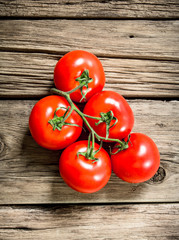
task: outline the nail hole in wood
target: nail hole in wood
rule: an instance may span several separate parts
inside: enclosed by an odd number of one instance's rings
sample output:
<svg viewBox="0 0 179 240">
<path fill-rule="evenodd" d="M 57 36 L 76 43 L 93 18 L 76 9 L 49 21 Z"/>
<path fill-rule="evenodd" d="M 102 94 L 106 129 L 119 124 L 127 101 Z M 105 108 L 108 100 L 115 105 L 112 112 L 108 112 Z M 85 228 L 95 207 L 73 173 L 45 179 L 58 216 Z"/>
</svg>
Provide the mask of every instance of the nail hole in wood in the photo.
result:
<svg viewBox="0 0 179 240">
<path fill-rule="evenodd" d="M 129 38 L 134 38 L 134 35 L 129 35 Z"/>
</svg>

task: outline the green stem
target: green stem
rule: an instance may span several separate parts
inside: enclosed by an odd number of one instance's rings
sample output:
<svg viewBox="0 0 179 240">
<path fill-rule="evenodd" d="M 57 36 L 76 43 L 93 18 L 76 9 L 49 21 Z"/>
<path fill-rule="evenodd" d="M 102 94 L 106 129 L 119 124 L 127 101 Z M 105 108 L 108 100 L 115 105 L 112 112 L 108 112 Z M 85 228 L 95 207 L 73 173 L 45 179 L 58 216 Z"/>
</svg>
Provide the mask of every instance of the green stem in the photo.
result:
<svg viewBox="0 0 179 240">
<path fill-rule="evenodd" d="M 79 114 L 86 124 L 92 133 L 93 134 L 94 132 L 94 134 L 98 140 L 106 140 L 106 137 L 99 136 L 95 131 L 90 125 L 86 118 L 85 118 L 83 114 L 80 110 L 75 107 L 75 109 L 74 110 Z M 118 139 L 116 139 L 108 138 L 107 140 L 120 143 L 122 146 L 123 144 L 123 142 Z"/>
<path fill-rule="evenodd" d="M 70 94 L 83 87 L 86 83 L 84 82 L 85 83 L 80 83 L 80 85 L 79 85 L 75 88 L 65 93 Z"/>
<path fill-rule="evenodd" d="M 66 122 L 64 121 L 68 119 L 68 118 L 71 114 L 73 110 L 72 108 L 71 108 L 68 114 L 64 117 L 63 121 Z"/>
<path fill-rule="evenodd" d="M 92 119 L 100 120 L 102 118 L 98 117 L 94 117 L 83 113 L 84 116 Z"/>
<path fill-rule="evenodd" d="M 52 92 L 64 97 L 65 97 L 65 98 L 68 102 L 71 108 L 71 110 L 73 110 L 77 112 L 81 117 L 86 124 L 90 130 L 92 134 L 94 134 L 96 138 L 100 141 L 101 140 L 106 140 L 110 141 L 119 143 L 123 146 L 124 145 L 123 141 L 122 141 L 118 139 L 107 138 L 107 140 L 106 137 L 99 136 L 95 131 L 90 125 L 86 118 L 85 119 L 85 115 L 75 106 L 70 97 L 68 93 L 55 88 L 52 88 L 51 91 Z"/>
<path fill-rule="evenodd" d="M 94 146 L 95 140 L 94 133 L 92 133 L 92 146 L 90 150 L 90 154 L 91 156 L 94 150 Z"/>
</svg>

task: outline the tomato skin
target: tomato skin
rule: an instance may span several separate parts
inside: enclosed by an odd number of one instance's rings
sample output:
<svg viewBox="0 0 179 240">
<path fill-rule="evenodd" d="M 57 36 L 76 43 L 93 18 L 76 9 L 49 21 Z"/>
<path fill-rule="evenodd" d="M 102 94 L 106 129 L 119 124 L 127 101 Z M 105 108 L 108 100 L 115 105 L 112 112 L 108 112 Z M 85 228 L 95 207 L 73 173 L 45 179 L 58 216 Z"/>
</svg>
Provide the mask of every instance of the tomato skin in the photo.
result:
<svg viewBox="0 0 179 240">
<path fill-rule="evenodd" d="M 117 124 L 111 128 L 110 127 L 109 134 L 109 138 L 118 139 L 122 140 L 123 139 L 127 136 L 128 136 L 132 129 L 134 124 L 134 116 L 132 110 L 126 100 L 119 94 L 115 92 L 111 91 L 103 91 L 96 94 L 87 102 L 83 111 L 85 114 L 96 117 L 100 117 L 100 112 L 102 112 L 106 113 L 111 110 L 112 110 L 114 115 L 118 120 Z M 94 124 L 98 122 L 99 121 L 89 118 L 87 118 L 88 121 L 92 128 L 96 131 L 99 136 L 105 137 L 106 135 L 106 123 L 101 123 L 97 126 Z M 110 124 L 111 126 L 114 122 L 114 119 Z"/>
<path fill-rule="evenodd" d="M 77 152 L 85 152 L 87 149 L 88 141 L 84 140 L 80 141 L 74 143 L 66 148 L 63 152 L 60 158 L 59 163 L 59 168 L 60 174 L 64 181 L 73 189 L 79 192 L 86 193 L 92 193 L 97 191 L 104 187 L 107 183 L 111 175 L 111 163 L 110 158 L 107 152 L 103 148 L 94 156 L 99 159 L 97 162 L 93 163 L 93 160 L 89 160 L 80 154 L 77 158 Z M 99 149 L 99 145 L 95 142 L 95 150 Z"/>
<path fill-rule="evenodd" d="M 63 126 L 61 131 L 57 130 L 58 129 L 53 130 L 53 128 L 48 121 L 54 117 L 54 113 L 57 107 L 68 107 L 69 105 L 67 101 L 64 97 L 53 95 L 43 98 L 36 103 L 31 112 L 29 119 L 29 128 L 32 136 L 37 143 L 41 146 L 48 149 L 53 150 L 57 150 L 62 149 L 66 147 L 72 143 L 77 140 L 81 133 L 82 129 L 81 127 L 71 126 Z M 71 115 L 67 118 L 66 122 L 76 124 L 82 126 L 83 122 L 80 116 L 74 111 L 73 111 Z M 61 109 L 57 111 L 57 116 L 63 116 L 66 109 Z"/>
<path fill-rule="evenodd" d="M 94 55 L 93 54 L 86 51 L 80 50 L 76 50 L 68 53 L 63 56 L 57 63 L 54 70 L 54 81 L 56 88 L 66 92 L 71 90 L 78 86 L 79 82 L 75 81 L 76 78 L 80 77 L 83 71 L 88 69 L 89 71 L 89 77 L 94 79 L 93 80 L 93 81 L 88 84 L 88 90 L 84 86 L 83 88 L 83 92 L 84 94 L 87 90 L 86 98 L 87 102 L 89 98 L 96 93 L 101 91 L 103 89 L 105 82 L 105 74 L 101 63 L 99 59 Z M 82 97 L 80 89 L 79 89 L 74 92 L 70 94 L 71 99 L 76 102 L 80 102 L 80 101 Z M 81 101 L 83 102 L 86 100 L 84 99 Z"/>
<path fill-rule="evenodd" d="M 158 149 L 156 145 L 151 138 L 141 133 L 132 133 L 130 138 L 129 147 L 129 148 L 118 153 L 114 155 L 111 155 L 112 167 L 113 170 L 116 175 L 123 180 L 130 183 L 138 183 L 146 181 L 150 179 L 155 174 L 159 167 L 160 163 L 160 155 Z M 111 153 L 115 153 L 118 149 L 114 147 Z"/>
</svg>

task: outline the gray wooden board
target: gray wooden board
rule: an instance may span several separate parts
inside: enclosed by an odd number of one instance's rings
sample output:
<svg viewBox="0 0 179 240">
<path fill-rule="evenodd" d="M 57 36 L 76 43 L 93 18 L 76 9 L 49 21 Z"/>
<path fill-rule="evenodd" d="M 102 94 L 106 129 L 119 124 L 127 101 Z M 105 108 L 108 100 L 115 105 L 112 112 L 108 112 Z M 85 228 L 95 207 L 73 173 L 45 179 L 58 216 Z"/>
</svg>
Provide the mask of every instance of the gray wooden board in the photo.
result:
<svg viewBox="0 0 179 240">
<path fill-rule="evenodd" d="M 21 239 L 25 240 L 48 239 L 54 240 L 61 239 L 65 240 L 74 239 L 82 239 L 87 240 L 91 239 L 100 240 L 104 239 L 115 240 L 121 239 L 124 240 L 151 240 L 155 239 L 160 240 L 175 240 L 179 239 L 179 204 L 135 204 L 125 205 L 90 206 L 85 205 L 39 206 L 14 206 L 0 207 L 0 239 L 7 240 L 17 240 Z"/>
<path fill-rule="evenodd" d="M 150 136 L 156 143 L 159 149 L 161 156 L 161 161 L 160 170 L 154 178 L 145 183 L 139 184 L 132 184 L 126 183 L 118 179 L 113 173 L 109 182 L 103 189 L 96 193 L 92 194 L 84 194 L 76 192 L 68 187 L 60 177 L 58 169 L 58 160 L 60 155 L 60 151 L 49 151 L 38 146 L 32 138 L 28 129 L 28 119 L 31 110 L 36 101 L 24 100 L 20 101 L 10 100 L 0 101 L 0 143 L 0 190 L 1 188 L 0 201 L 1 204 L 15 204 L 56 203 L 117 202 L 174 202 L 179 200 L 179 191 L 178 187 L 179 173 L 178 169 L 179 149 L 179 133 L 178 135 L 179 124 L 178 120 L 179 114 L 178 108 L 179 102 L 175 101 L 168 102 L 164 101 L 138 100 L 130 100 L 129 103 L 134 111 L 135 119 L 135 126 L 132 132 L 142 132 Z"/>
<path fill-rule="evenodd" d="M 106 79 L 105 89 L 116 91 L 126 97 L 137 97 L 160 98 L 170 98 L 174 99 L 179 97 L 179 66 L 178 62 L 172 61 L 147 60 L 133 59 L 107 58 L 103 57 L 100 59 L 104 68 Z M 0 57 L 0 97 L 8 98 L 11 97 L 31 97 L 29 98 L 44 96 L 48 94 L 50 89 L 53 85 L 53 74 L 54 68 L 57 62 L 63 55 L 40 53 L 5 52 L 1 52 Z"/>
<path fill-rule="evenodd" d="M 179 21 L 160 21 L 114 20 L 62 20 L 0 20 L 0 50 L 13 51 L 55 53 L 62 54 L 72 50 L 79 49 L 87 50 L 99 56 L 112 57 L 138 58 L 151 59 L 179 60 L 179 45 L 178 41 Z"/>
<path fill-rule="evenodd" d="M 2 0 L 0 3 L 0 16 L 27 17 L 52 17 L 79 18 L 174 18 L 179 17 L 179 5 L 177 0 L 158 0 L 157 2 L 154 0 L 147 0 L 143 1 L 139 0 L 127 1 L 126 0 L 120 1 L 112 0 L 108 1 L 96 0 L 89 1 L 73 0 L 44 0 L 35 1 L 31 0 L 20 0 L 12 1 Z"/>
<path fill-rule="evenodd" d="M 133 130 L 147 134 L 157 143 L 161 156 L 161 163 L 158 173 L 150 180 L 141 184 L 129 184 L 118 179 L 113 172 L 109 182 L 102 190 L 93 194 L 81 194 L 69 188 L 60 177 L 58 169 L 58 161 L 61 151 L 51 151 L 43 149 L 36 144 L 32 138 L 28 129 L 28 117 L 36 100 L 0 100 L 0 107 L 0 240 L 22 239 L 26 240 L 33 239 L 87 239 L 158 240 L 179 239 L 179 204 L 179 188 L 178 184 L 179 176 L 178 164 L 179 154 L 179 110 L 179 101 L 164 101 L 140 100 L 129 100 L 135 115 L 135 126 Z M 178 98 L 178 74 L 179 46 L 178 42 L 179 8 L 178 0 L 141 1 L 137 0 L 129 1 L 87 1 L 73 0 L 31 1 L 24 0 L 8 1 L 2 0 L 0 4 L 0 97 L 5 99 L 12 98 L 39 98 L 47 94 L 53 83 L 53 69 L 57 60 L 66 52 L 76 49 L 83 49 L 91 52 L 100 57 L 106 73 L 106 82 L 105 89 L 115 90 L 127 97 L 136 97 L 174 99 Z M 80 139 L 88 137 L 84 133 Z M 49 205 L 55 203 L 60 203 L 60 205 Z M 27 204 L 18 206 L 14 204 Z"/>
</svg>

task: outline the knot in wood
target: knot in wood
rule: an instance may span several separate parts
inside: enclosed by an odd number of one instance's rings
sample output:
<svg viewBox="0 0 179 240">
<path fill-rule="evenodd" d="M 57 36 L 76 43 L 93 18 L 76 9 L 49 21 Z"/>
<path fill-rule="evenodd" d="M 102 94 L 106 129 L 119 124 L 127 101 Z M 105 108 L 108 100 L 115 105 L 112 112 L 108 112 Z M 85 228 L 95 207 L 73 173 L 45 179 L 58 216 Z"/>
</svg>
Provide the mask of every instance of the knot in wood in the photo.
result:
<svg viewBox="0 0 179 240">
<path fill-rule="evenodd" d="M 158 171 L 156 173 L 150 180 L 151 182 L 156 183 L 161 183 L 164 179 L 166 176 L 166 172 L 164 168 L 160 167 L 159 167 Z"/>
<path fill-rule="evenodd" d="M 3 152 L 5 145 L 1 138 L 0 139 L 0 154 Z"/>
</svg>

